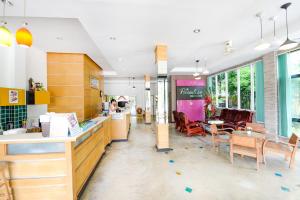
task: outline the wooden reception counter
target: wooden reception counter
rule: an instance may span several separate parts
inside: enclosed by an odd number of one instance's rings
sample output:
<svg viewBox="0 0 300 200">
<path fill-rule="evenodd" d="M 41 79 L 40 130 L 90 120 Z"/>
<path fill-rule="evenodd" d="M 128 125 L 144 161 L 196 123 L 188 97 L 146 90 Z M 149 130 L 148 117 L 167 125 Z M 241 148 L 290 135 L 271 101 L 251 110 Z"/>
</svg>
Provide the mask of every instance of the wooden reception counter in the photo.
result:
<svg viewBox="0 0 300 200">
<path fill-rule="evenodd" d="M 115 141 L 124 141 L 128 140 L 128 136 L 130 129 L 130 111 L 128 110 L 125 111 L 120 113 L 116 113 L 112 114 L 112 125 L 111 132 L 112 140 Z"/>
<path fill-rule="evenodd" d="M 81 190 L 96 166 L 102 155 L 105 151 L 105 146 L 111 142 L 111 117 L 99 117 L 93 120 L 93 124 L 86 130 L 74 137 L 54 138 L 45 138 L 39 133 L 0 136 L 0 160 L 8 163 L 10 174 L 10 181 L 13 192 L 14 199 L 19 200 L 71 200 L 76 199 Z"/>
</svg>

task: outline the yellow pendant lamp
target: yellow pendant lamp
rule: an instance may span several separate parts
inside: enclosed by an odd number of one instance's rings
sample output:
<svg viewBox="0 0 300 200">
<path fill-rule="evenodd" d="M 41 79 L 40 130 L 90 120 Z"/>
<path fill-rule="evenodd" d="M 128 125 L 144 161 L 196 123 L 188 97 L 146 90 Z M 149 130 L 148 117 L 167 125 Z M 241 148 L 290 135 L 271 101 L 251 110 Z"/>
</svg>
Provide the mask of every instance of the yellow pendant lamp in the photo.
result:
<svg viewBox="0 0 300 200">
<path fill-rule="evenodd" d="M 0 46 L 9 47 L 12 45 L 12 38 L 13 38 L 11 33 L 8 28 L 7 30 L 6 26 L 5 17 L 5 6 L 6 2 L 3 2 L 3 18 L 2 25 L 0 27 Z"/>
<path fill-rule="evenodd" d="M 1 26 L 0 27 L 0 46 L 9 47 L 12 45 L 12 40 L 13 38 L 11 32 L 3 25 Z"/>
<path fill-rule="evenodd" d="M 24 47 L 29 48 L 27 47 L 31 47 L 33 40 L 31 32 L 24 26 L 25 27 L 20 28 L 16 33 L 16 40 L 18 45 Z"/>
<path fill-rule="evenodd" d="M 22 28 L 21 26 L 21 28 L 17 30 L 16 35 L 16 40 L 18 45 L 24 47 L 29 48 L 27 47 L 31 47 L 33 40 L 32 34 L 31 33 L 26 27 L 28 24 L 25 22 L 23 26 Z M 26 17 L 26 0 L 24 0 L 24 20 Z"/>
</svg>

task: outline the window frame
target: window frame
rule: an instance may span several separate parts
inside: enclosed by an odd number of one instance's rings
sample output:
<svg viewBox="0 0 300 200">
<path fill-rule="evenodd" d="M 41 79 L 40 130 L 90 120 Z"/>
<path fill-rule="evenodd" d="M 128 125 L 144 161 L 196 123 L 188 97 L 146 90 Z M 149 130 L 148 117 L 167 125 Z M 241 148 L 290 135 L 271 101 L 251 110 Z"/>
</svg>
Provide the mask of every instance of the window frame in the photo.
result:
<svg viewBox="0 0 300 200">
<path fill-rule="evenodd" d="M 215 83 L 212 82 L 212 84 L 215 84 L 216 92 L 215 94 L 216 98 L 216 107 L 222 109 L 226 108 L 233 109 L 228 107 L 229 105 L 229 101 L 228 103 L 229 98 L 228 89 L 228 72 L 235 71 L 237 72 L 237 100 L 238 100 L 237 104 L 238 104 L 236 109 L 243 110 L 248 110 L 256 112 L 255 111 L 255 96 L 254 98 L 255 90 L 255 82 L 254 78 L 255 70 L 255 64 L 262 60 L 256 60 L 256 61 L 249 63 L 244 64 L 237 67 L 222 71 L 210 76 L 208 76 L 208 78 L 212 78 L 215 77 Z M 241 102 L 240 83 L 240 69 L 248 65 L 250 66 L 250 70 L 251 72 L 250 77 L 251 75 L 251 82 L 250 86 L 251 91 L 250 102 L 250 109 L 242 109 L 241 106 Z M 219 107 L 218 100 L 218 75 L 224 73 L 225 73 L 226 94 L 226 106 L 224 107 Z"/>
</svg>

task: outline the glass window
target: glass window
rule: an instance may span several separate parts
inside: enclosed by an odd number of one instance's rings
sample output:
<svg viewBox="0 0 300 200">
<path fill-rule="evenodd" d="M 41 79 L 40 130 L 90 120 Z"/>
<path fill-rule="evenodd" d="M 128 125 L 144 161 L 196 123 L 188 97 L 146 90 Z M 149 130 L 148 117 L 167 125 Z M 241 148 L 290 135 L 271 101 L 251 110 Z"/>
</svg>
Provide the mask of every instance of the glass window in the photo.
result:
<svg viewBox="0 0 300 200">
<path fill-rule="evenodd" d="M 247 65 L 247 66 L 240 68 L 240 101 L 241 109 L 250 109 L 251 103 L 251 70 L 250 65 Z"/>
<path fill-rule="evenodd" d="M 225 73 L 222 73 L 218 75 L 218 84 L 217 82 L 218 86 L 218 107 L 226 107 L 226 84 Z"/>
<path fill-rule="evenodd" d="M 237 91 L 238 87 L 237 86 L 237 70 L 228 72 L 228 107 L 231 108 L 237 108 L 238 106 L 238 96 Z"/>
<path fill-rule="evenodd" d="M 290 105 L 292 121 L 292 132 L 297 134 L 300 135 L 300 87 L 300 51 L 292 52 L 289 56 L 289 69 L 291 77 L 291 105 Z"/>
</svg>

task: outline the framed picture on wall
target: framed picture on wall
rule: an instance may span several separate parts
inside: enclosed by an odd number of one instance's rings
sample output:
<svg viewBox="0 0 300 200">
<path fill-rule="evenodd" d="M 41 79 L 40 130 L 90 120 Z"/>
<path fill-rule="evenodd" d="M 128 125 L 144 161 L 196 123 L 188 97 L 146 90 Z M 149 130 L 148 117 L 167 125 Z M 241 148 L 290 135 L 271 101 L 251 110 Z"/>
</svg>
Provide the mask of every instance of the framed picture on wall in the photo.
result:
<svg viewBox="0 0 300 200">
<path fill-rule="evenodd" d="M 99 84 L 99 79 L 98 78 L 94 76 L 90 76 L 90 87 L 94 89 L 98 89 L 98 91 L 100 87 Z"/>
<path fill-rule="evenodd" d="M 9 99 L 9 103 L 12 104 L 18 104 L 19 100 L 19 94 L 17 90 L 9 90 L 9 94 L 8 95 Z"/>
</svg>

